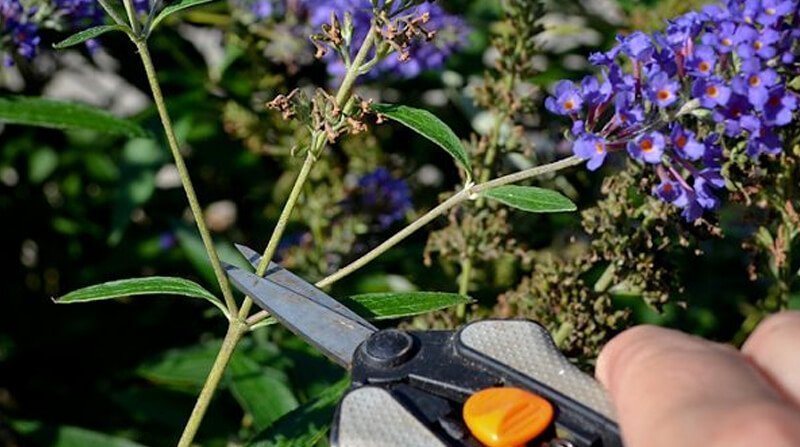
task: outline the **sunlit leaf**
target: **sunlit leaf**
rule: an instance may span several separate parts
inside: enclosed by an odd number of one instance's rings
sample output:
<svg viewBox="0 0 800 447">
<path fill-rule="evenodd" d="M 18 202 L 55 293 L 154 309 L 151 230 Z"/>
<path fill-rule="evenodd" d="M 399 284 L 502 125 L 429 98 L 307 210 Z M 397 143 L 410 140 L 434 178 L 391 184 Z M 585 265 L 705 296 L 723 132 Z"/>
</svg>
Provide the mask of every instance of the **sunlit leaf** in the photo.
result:
<svg viewBox="0 0 800 447">
<path fill-rule="evenodd" d="M 95 38 L 103 34 L 114 31 L 120 31 L 125 32 L 126 30 L 122 25 L 103 25 L 86 29 L 74 34 L 63 40 L 53 45 L 54 48 L 61 49 L 73 46 Z"/>
<path fill-rule="evenodd" d="M 571 212 L 577 209 L 576 205 L 566 197 L 555 191 L 541 188 L 526 186 L 508 185 L 491 189 L 482 193 L 482 195 L 490 199 L 495 200 L 512 207 L 529 212 L 538 213 Z"/>
<path fill-rule="evenodd" d="M 459 294 L 438 292 L 385 292 L 356 295 L 340 300 L 346 306 L 368 319 L 379 320 L 406 317 L 425 313 L 453 306 L 471 302 L 470 298 Z"/>
<path fill-rule="evenodd" d="M 252 447 L 313 447 L 324 437 L 332 421 L 335 408 L 341 397 L 350 385 L 350 378 L 345 378 L 322 392 L 313 400 L 305 403 L 282 417 L 266 430 L 258 434 L 248 445 Z"/>
<path fill-rule="evenodd" d="M 130 296 L 158 295 L 176 295 L 207 300 L 227 315 L 227 310 L 215 296 L 194 282 L 182 278 L 168 277 L 146 277 L 113 281 L 87 287 L 74 291 L 54 300 L 57 303 L 62 304 L 81 303 L 111 299 Z"/>
<path fill-rule="evenodd" d="M 171 15 L 189 8 L 213 2 L 214 0 L 180 0 L 171 3 L 160 11 L 151 24 L 150 29 L 155 29 L 158 25 L 162 21 Z"/>
<path fill-rule="evenodd" d="M 60 129 L 83 129 L 132 137 L 143 137 L 147 135 L 146 131 L 136 123 L 117 117 L 105 111 L 82 104 L 29 97 L 14 96 L 10 97 L 0 97 L 0 122 Z"/>
<path fill-rule="evenodd" d="M 370 107 L 375 111 L 393 120 L 397 121 L 433 142 L 449 153 L 466 171 L 467 175 L 471 176 L 471 165 L 468 153 L 455 133 L 446 124 L 433 114 L 425 110 L 401 105 L 385 104 L 374 104 Z"/>
</svg>

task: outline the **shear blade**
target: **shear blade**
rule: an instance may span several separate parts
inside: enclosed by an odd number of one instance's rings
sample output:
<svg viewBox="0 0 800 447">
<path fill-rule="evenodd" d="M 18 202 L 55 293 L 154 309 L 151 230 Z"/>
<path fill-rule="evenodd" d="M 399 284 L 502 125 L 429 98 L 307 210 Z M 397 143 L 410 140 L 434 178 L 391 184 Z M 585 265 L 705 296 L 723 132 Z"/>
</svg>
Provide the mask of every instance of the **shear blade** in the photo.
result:
<svg viewBox="0 0 800 447">
<path fill-rule="evenodd" d="M 298 276 L 288 270 L 273 262 L 269 262 L 265 277 L 269 277 L 271 281 L 279 284 L 286 285 L 296 293 L 300 294 L 322 306 L 345 317 L 355 321 L 366 327 L 370 328 L 376 331 L 378 330 L 366 320 L 333 298 Z M 256 270 L 260 263 L 262 256 L 258 253 L 245 245 L 235 244 L 236 248 Z"/>
<path fill-rule="evenodd" d="M 286 270 L 277 266 L 271 268 L 263 278 L 234 266 L 226 265 L 227 273 L 233 284 L 241 291 L 246 294 L 294 333 L 321 351 L 333 361 L 347 369 L 351 368 L 353 355 L 360 344 L 377 330 L 373 325 L 352 318 L 346 315 L 350 310 L 343 305 L 294 275 L 285 275 Z M 322 294 L 335 304 L 332 309 L 301 292 L 309 287 L 316 291 L 316 295 Z M 296 289 L 302 284 L 301 290 Z"/>
</svg>

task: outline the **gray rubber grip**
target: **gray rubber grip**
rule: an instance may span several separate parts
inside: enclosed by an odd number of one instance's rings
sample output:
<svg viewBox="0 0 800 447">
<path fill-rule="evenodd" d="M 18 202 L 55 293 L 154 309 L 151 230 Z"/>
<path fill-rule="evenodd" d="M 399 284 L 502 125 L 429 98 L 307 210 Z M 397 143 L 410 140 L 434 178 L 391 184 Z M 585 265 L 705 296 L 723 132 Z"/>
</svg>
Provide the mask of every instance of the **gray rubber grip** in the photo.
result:
<svg viewBox="0 0 800 447">
<path fill-rule="evenodd" d="M 445 447 L 445 445 L 404 407 L 392 397 L 390 393 L 383 389 L 368 386 L 353 390 L 346 394 L 340 403 L 338 433 L 338 446 L 343 447 L 403 447 L 407 446 L 432 447 Z"/>
<path fill-rule="evenodd" d="M 546 329 L 536 323 L 520 320 L 488 320 L 469 324 L 460 333 L 460 341 L 463 345 L 515 370 L 581 404 L 613 421 L 615 417 L 612 406 L 603 387 L 593 378 L 583 373 L 563 356 L 554 343 Z"/>
</svg>

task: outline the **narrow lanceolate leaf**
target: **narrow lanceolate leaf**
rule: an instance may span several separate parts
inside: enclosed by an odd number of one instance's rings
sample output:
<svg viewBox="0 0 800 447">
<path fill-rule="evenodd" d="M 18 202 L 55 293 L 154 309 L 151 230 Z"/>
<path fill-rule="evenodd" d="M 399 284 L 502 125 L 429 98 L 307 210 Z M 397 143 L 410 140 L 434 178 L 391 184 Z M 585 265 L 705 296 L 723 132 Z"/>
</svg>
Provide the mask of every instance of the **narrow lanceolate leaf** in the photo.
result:
<svg viewBox="0 0 800 447">
<path fill-rule="evenodd" d="M 457 136 L 446 124 L 433 114 L 425 110 L 400 105 L 384 104 L 375 104 L 371 106 L 373 110 L 391 119 L 399 122 L 435 143 L 455 158 L 466 171 L 469 178 L 472 170 L 468 153 Z"/>
<path fill-rule="evenodd" d="M 182 278 L 168 277 L 147 277 L 114 281 L 91 286 L 74 291 L 54 300 L 58 304 L 79 303 L 111 299 L 129 296 L 158 295 L 176 295 L 207 300 L 227 314 L 225 306 L 212 294 L 194 282 Z"/>
<path fill-rule="evenodd" d="M 83 129 L 132 137 L 142 137 L 147 136 L 147 132 L 137 124 L 127 120 L 116 117 L 104 111 L 85 105 L 74 103 L 49 100 L 40 98 L 18 97 L 0 97 L 0 122 L 60 129 Z"/>
<path fill-rule="evenodd" d="M 374 320 L 379 320 L 406 317 L 425 313 L 453 306 L 471 302 L 470 298 L 459 294 L 438 292 L 387 292 L 385 293 L 373 293 L 357 295 L 343 299 L 342 303 L 366 318 Z"/>
<path fill-rule="evenodd" d="M 335 408 L 339 400 L 349 386 L 350 380 L 345 378 L 325 390 L 314 399 L 296 408 L 279 419 L 266 430 L 258 434 L 247 446 L 251 447 L 313 447 L 324 437 L 332 421 Z"/>
<path fill-rule="evenodd" d="M 169 16 L 183 10 L 211 2 L 215 0 L 179 0 L 162 9 L 153 21 L 150 27 L 150 30 L 155 29 L 159 23 Z"/>
<path fill-rule="evenodd" d="M 102 26 L 98 26 L 87 29 L 72 35 L 65 39 L 53 45 L 57 49 L 61 49 L 73 46 L 95 38 L 103 34 L 113 31 L 118 31 L 125 32 L 127 29 L 120 25 L 104 25 Z"/>
<path fill-rule="evenodd" d="M 570 200 L 558 192 L 541 188 L 524 186 L 509 185 L 491 189 L 482 193 L 482 195 L 490 199 L 495 200 L 512 207 L 529 212 L 536 213 L 571 212 L 577 209 L 576 205 Z"/>
</svg>

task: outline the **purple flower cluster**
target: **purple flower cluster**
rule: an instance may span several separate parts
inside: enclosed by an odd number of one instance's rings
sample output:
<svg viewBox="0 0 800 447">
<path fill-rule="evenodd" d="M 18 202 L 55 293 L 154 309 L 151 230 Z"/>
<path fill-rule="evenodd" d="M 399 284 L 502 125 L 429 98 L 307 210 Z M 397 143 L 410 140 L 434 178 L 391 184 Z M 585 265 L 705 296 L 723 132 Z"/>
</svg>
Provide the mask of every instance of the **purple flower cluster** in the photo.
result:
<svg viewBox="0 0 800 447">
<path fill-rule="evenodd" d="M 418 16 L 427 13 L 430 19 L 426 25 L 427 30 L 436 30 L 437 34 L 432 42 L 415 42 L 410 49 L 408 60 L 402 61 L 396 53 L 391 55 L 378 64 L 371 73 L 373 76 L 386 74 L 406 79 L 414 78 L 424 71 L 441 68 L 449 56 L 465 46 L 469 30 L 464 21 L 459 17 L 448 13 L 436 4 L 424 2 L 403 13 L 409 15 Z M 371 25 L 372 16 L 372 0 L 302 0 L 308 11 L 310 24 L 315 28 L 330 22 L 331 14 L 336 14 L 342 22 L 344 13 L 348 12 L 352 15 L 354 29 L 352 42 L 352 52 L 357 51 L 366 36 Z M 328 60 L 328 72 L 335 77 L 343 76 L 345 68 L 342 62 L 331 53 Z M 403 2 L 395 1 L 392 8 L 396 8 Z"/>
<path fill-rule="evenodd" d="M 350 212 L 368 214 L 374 218 L 380 229 L 386 229 L 404 218 L 406 213 L 413 207 L 410 189 L 405 181 L 401 179 L 395 179 L 386 168 L 381 167 L 361 177 L 358 181 L 358 186 L 342 204 L 343 208 Z"/>
<path fill-rule="evenodd" d="M 0 0 L 0 44 L 3 49 L 8 48 L 12 51 L 27 59 L 32 59 L 36 54 L 37 49 L 40 42 L 39 29 L 33 20 L 36 13 L 36 8 L 25 9 L 19 0 Z M 7 53 L 4 64 L 7 66 L 13 64 L 13 58 Z"/>
<path fill-rule="evenodd" d="M 45 7 L 27 7 L 18 0 L 0 0 L 0 50 L 5 50 L 10 53 L 15 53 L 24 58 L 30 60 L 36 56 L 41 40 L 39 35 L 40 27 L 53 27 L 70 32 L 78 31 L 84 28 L 102 23 L 104 12 L 96 0 L 53 0 Z M 149 11 L 150 6 L 150 0 L 133 0 L 134 8 L 141 13 Z M 5 61 L 6 66 L 14 63 L 11 54 L 6 54 Z M 90 41 L 86 43 L 90 49 L 97 45 Z"/>
<path fill-rule="evenodd" d="M 640 32 L 618 37 L 618 44 L 608 52 L 591 54 L 590 61 L 602 69 L 599 75 L 586 77 L 579 85 L 569 81 L 560 81 L 545 105 L 550 112 L 572 118 L 573 152 L 586 160 L 589 170 L 598 170 L 610 152 L 626 150 L 631 157 L 643 163 L 653 165 L 660 181 L 653 191 L 657 197 L 680 208 L 686 221 L 695 221 L 706 210 L 716 209 L 720 202 L 716 191 L 724 186 L 721 168 L 728 149 L 742 146 L 755 161 L 762 154 L 779 154 L 782 149 L 782 140 L 777 130 L 791 122 L 798 107 L 798 93 L 787 88 L 787 77 L 798 76 L 797 52 L 800 45 L 800 0 L 729 0 L 724 4 L 707 6 L 699 12 L 691 12 L 669 21 L 666 30 L 651 35 Z M 708 110 L 706 119 L 699 113 L 684 113 L 694 107 Z"/>
</svg>

